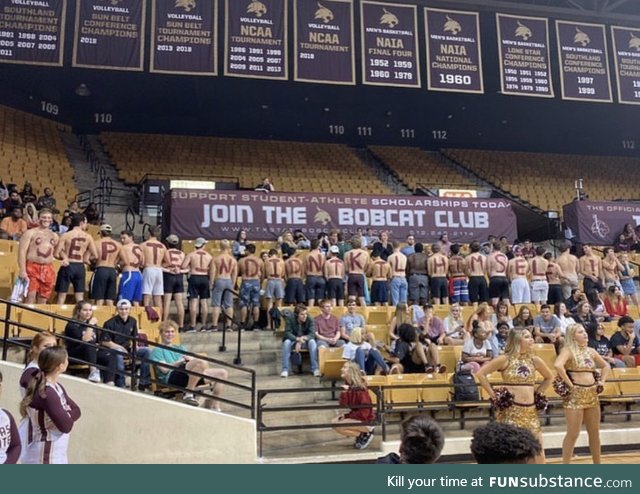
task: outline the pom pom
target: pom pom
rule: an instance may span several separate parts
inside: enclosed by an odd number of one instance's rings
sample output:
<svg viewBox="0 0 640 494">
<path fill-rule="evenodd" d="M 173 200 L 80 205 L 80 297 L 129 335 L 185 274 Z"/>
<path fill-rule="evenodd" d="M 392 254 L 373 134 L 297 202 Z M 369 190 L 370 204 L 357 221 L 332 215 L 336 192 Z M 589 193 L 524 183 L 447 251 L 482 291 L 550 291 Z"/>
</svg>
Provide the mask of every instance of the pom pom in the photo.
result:
<svg viewBox="0 0 640 494">
<path fill-rule="evenodd" d="M 548 401 L 547 397 L 543 394 L 539 392 L 534 392 L 534 398 L 535 408 L 542 411 L 546 410 L 548 406 Z"/>
<path fill-rule="evenodd" d="M 569 387 L 563 379 L 558 375 L 553 382 L 553 387 L 555 391 L 560 397 L 564 398 L 569 395 L 571 391 Z"/>
<path fill-rule="evenodd" d="M 512 406 L 514 402 L 514 396 L 508 389 L 504 388 L 496 388 L 494 391 L 494 397 L 491 399 L 492 407 L 497 410 L 503 410 L 508 408 Z"/>
</svg>

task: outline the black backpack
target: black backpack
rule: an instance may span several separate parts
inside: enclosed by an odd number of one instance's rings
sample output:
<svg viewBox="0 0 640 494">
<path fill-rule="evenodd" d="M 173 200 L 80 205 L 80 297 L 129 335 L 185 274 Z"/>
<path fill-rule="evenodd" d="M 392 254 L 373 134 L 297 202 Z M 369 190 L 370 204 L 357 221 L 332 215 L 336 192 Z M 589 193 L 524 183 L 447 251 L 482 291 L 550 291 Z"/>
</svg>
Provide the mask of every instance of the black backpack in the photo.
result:
<svg viewBox="0 0 640 494">
<path fill-rule="evenodd" d="M 269 314 L 271 318 L 271 329 L 276 330 L 280 328 L 282 319 L 282 314 L 280 310 L 275 306 L 270 309 Z"/>
<path fill-rule="evenodd" d="M 479 392 L 478 387 L 473 376 L 470 372 L 459 372 L 454 373 L 452 383 L 454 386 L 454 401 L 479 401 Z"/>
</svg>

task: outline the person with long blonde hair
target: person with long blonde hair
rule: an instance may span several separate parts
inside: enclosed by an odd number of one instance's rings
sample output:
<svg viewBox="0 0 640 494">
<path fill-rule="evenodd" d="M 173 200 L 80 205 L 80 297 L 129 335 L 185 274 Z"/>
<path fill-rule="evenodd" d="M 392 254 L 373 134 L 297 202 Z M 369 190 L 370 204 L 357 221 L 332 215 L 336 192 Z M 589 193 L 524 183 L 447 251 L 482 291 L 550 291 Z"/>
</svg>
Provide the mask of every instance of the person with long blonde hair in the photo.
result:
<svg viewBox="0 0 640 494">
<path fill-rule="evenodd" d="M 344 382 L 342 392 L 339 398 L 339 406 L 351 409 L 347 413 L 341 414 L 331 422 L 335 424 L 350 424 L 346 426 L 333 428 L 336 432 L 347 437 L 356 437 L 354 448 L 359 449 L 364 449 L 370 445 L 374 435 L 374 427 L 366 424 L 375 421 L 375 414 L 365 379 L 359 366 L 354 361 L 346 361 L 342 367 L 341 376 Z M 349 408 L 355 406 L 359 408 Z"/>
<path fill-rule="evenodd" d="M 399 339 L 399 334 L 398 330 L 401 325 L 406 323 L 411 324 L 412 322 L 409 307 L 406 303 L 400 303 L 396 305 L 396 309 L 394 315 L 391 320 L 389 324 L 389 340 L 393 346 L 394 341 Z"/>
<path fill-rule="evenodd" d="M 523 328 L 515 328 L 510 331 L 507 338 L 504 354 L 497 357 L 487 363 L 475 373 L 481 385 L 496 403 L 496 420 L 501 423 L 510 424 L 530 430 L 537 438 L 543 444 L 540 422 L 536 406 L 536 394 L 542 395 L 552 382 L 552 374 L 542 359 L 533 354 L 534 340 L 530 330 Z M 496 371 L 501 372 L 506 391 L 510 393 L 513 398 L 512 402 L 497 403 L 500 394 L 505 392 L 493 387 L 486 376 Z M 543 447 L 540 454 L 536 456 L 536 463 L 544 463 L 545 459 Z M 536 387 L 536 370 L 542 375 L 543 381 Z"/>
<path fill-rule="evenodd" d="M 601 459 L 600 432 L 600 408 L 598 394 L 603 391 L 605 382 L 610 372 L 610 367 L 602 357 L 592 348 L 588 348 L 588 335 L 584 327 L 578 323 L 567 327 L 565 343 L 556 360 L 554 366 L 567 391 L 564 401 L 564 410 L 567 426 L 567 432 L 563 441 L 562 451 L 563 463 L 567 464 L 571 462 L 576 441 L 583 423 L 586 428 L 589 440 L 589 447 L 594 464 L 599 464 Z M 601 370 L 601 375 L 596 374 L 597 369 Z"/>
<path fill-rule="evenodd" d="M 57 346 L 57 338 L 52 332 L 41 332 L 36 334 L 32 340 L 31 345 L 27 353 L 26 359 L 27 363 L 21 375 L 19 382 L 21 396 L 23 397 L 27 389 L 29 384 L 33 378 L 39 371 L 38 364 L 38 357 L 43 349 Z"/>
<path fill-rule="evenodd" d="M 493 331 L 493 324 L 491 323 L 490 316 L 489 304 L 485 302 L 478 304 L 476 309 L 469 317 L 466 322 L 464 328 L 470 336 L 473 328 L 473 322 L 478 321 L 480 327 L 484 328 L 491 335 Z"/>
<path fill-rule="evenodd" d="M 67 453 L 70 433 L 74 424 L 81 416 L 80 408 L 68 395 L 63 386 L 58 382 L 59 376 L 66 371 L 68 364 L 68 358 L 67 351 L 61 347 L 51 347 L 43 350 L 38 358 L 39 373 L 32 379 L 20 404 L 20 413 L 30 421 L 30 428 L 33 432 L 24 446 L 24 453 L 20 460 L 24 464 L 68 464 Z"/>
</svg>

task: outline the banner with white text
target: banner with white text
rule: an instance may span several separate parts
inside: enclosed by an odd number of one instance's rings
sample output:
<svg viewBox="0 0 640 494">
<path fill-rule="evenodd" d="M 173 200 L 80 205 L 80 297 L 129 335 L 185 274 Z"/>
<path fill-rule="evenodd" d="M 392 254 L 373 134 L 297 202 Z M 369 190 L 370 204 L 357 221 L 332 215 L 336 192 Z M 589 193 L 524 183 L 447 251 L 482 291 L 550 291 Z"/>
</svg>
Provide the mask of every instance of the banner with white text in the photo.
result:
<svg viewBox="0 0 640 494">
<path fill-rule="evenodd" d="M 386 230 L 397 240 L 412 234 L 422 241 L 435 241 L 445 232 L 452 241 L 468 243 L 474 240 L 485 241 L 489 235 L 504 236 L 511 240 L 517 239 L 516 216 L 509 201 L 498 199 L 413 197 L 296 193 L 275 193 L 265 194 L 261 192 L 172 189 L 170 201 L 170 231 L 182 238 L 234 238 L 240 229 L 247 230 L 250 239 L 272 240 L 281 234 L 284 229 L 299 229 L 309 236 L 335 228 L 353 233 L 359 228 L 370 228 L 375 232 Z"/>
<path fill-rule="evenodd" d="M 640 104 L 640 29 L 617 26 L 611 26 L 617 86 L 618 90 L 618 102 L 625 104 Z"/>
</svg>

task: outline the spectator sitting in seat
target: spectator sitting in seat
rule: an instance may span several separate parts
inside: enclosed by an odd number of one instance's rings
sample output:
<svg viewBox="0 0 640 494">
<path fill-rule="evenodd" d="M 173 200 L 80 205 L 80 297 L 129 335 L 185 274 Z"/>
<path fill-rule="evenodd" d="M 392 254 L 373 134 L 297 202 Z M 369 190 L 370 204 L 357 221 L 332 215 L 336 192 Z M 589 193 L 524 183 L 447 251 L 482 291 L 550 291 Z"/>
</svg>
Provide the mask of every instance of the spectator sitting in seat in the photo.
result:
<svg viewBox="0 0 640 494">
<path fill-rule="evenodd" d="M 16 207 L 11 211 L 10 215 L 0 221 L 0 230 L 4 231 L 8 236 L 14 240 L 19 240 L 22 235 L 27 231 L 28 227 L 27 222 L 23 218 L 23 207 Z"/>
<path fill-rule="evenodd" d="M 22 201 L 18 192 L 14 189 L 9 192 L 9 197 L 4 203 L 5 214 L 10 214 L 15 208 L 19 207 L 23 207 Z"/>
<path fill-rule="evenodd" d="M 621 288 L 617 285 L 610 285 L 607 289 L 604 299 L 605 312 L 608 313 L 610 317 L 615 318 L 628 315 L 628 309 L 627 302 L 622 292 Z"/>
<path fill-rule="evenodd" d="M 30 182 L 25 182 L 23 189 L 20 193 L 20 196 L 23 204 L 34 203 L 37 201 L 37 198 L 33 191 L 32 186 Z"/>
<path fill-rule="evenodd" d="M 555 345 L 559 348 L 563 343 L 563 338 L 561 332 L 561 322 L 551 311 L 551 307 L 547 304 L 543 304 L 540 309 L 540 313 L 534 319 L 534 329 L 533 333 L 536 343 L 550 343 Z"/>
<path fill-rule="evenodd" d="M 473 373 L 477 372 L 481 366 L 490 361 L 493 357 L 491 346 L 488 340 L 491 334 L 487 332 L 485 328 L 480 325 L 478 321 L 474 321 L 471 334 L 473 336 L 464 343 L 462 351 L 461 364 L 460 369 L 466 371 Z"/>
<path fill-rule="evenodd" d="M 534 464 L 537 456 L 541 454 L 542 450 L 540 443 L 529 430 L 503 423 L 491 422 L 489 424 L 476 428 L 473 433 L 471 444 L 471 453 L 478 464 Z"/>
<path fill-rule="evenodd" d="M 356 297 L 352 296 L 347 299 L 347 313 L 342 316 L 339 323 L 342 339 L 347 342 L 350 340 L 350 335 L 353 329 L 357 327 L 364 328 L 365 326 L 365 320 L 363 316 L 356 312 L 357 308 L 357 301 Z"/>
<path fill-rule="evenodd" d="M 588 346 L 596 350 L 597 353 L 613 368 L 622 368 L 626 367 L 624 361 L 619 359 L 614 358 L 610 341 L 605 335 L 603 323 L 598 323 L 597 327 L 592 325 L 586 330 L 589 337 Z"/>
<path fill-rule="evenodd" d="M 443 321 L 445 330 L 444 345 L 462 345 L 465 339 L 469 336 L 464 329 L 464 321 L 462 317 L 462 310 L 459 304 L 452 304 L 450 308 L 450 313 Z"/>
<path fill-rule="evenodd" d="M 348 360 L 355 361 L 363 372 L 368 375 L 375 375 L 376 366 L 380 367 L 383 375 L 389 374 L 390 369 L 379 351 L 373 347 L 369 342 L 364 341 L 363 336 L 364 329 L 359 327 L 354 327 L 350 334 L 350 340 L 344 347 L 342 358 Z"/>
<path fill-rule="evenodd" d="M 273 184 L 271 182 L 269 177 L 265 177 L 262 182 L 255 187 L 256 192 L 257 191 L 261 191 L 267 193 L 271 192 L 275 192 L 275 188 Z"/>
<path fill-rule="evenodd" d="M 293 315 L 286 317 L 285 330 L 283 338 L 282 370 L 281 377 L 286 378 L 289 373 L 289 367 L 292 351 L 299 356 L 301 349 L 308 348 L 311 362 L 311 369 L 314 376 L 319 378 L 320 372 L 318 367 L 317 354 L 317 347 L 315 337 L 315 326 L 313 318 L 308 318 L 308 310 L 305 305 L 300 304 L 295 307 Z"/>
<path fill-rule="evenodd" d="M 339 320 L 331 313 L 332 305 L 329 300 L 323 300 L 320 304 L 321 312 L 315 319 L 316 332 L 315 336 L 318 348 L 323 347 L 340 347 L 344 345 L 344 340 L 340 340 L 340 329 Z"/>
<path fill-rule="evenodd" d="M 130 316 L 131 304 L 128 299 L 121 299 L 116 303 L 117 315 L 106 321 L 103 327 L 113 332 L 100 331 L 98 340 L 105 349 L 103 352 L 107 352 L 116 356 L 116 366 L 115 385 L 118 387 L 125 387 L 125 378 L 124 371 L 125 367 L 124 360 L 126 356 L 132 357 L 133 345 L 132 338 L 138 338 L 138 331 L 136 319 Z M 145 361 L 140 361 L 140 381 L 139 388 L 144 391 L 150 387 L 150 380 L 149 363 Z M 151 354 L 151 349 L 147 347 L 136 347 L 136 352 L 135 357 L 148 360 Z"/>
<path fill-rule="evenodd" d="M 199 383 L 203 383 L 203 378 L 182 371 L 184 370 L 205 375 L 216 379 L 227 380 L 228 374 L 226 370 L 221 368 L 212 368 L 207 361 L 179 353 L 187 350 L 183 345 L 172 343 L 179 328 L 174 321 L 168 320 L 161 323 L 159 327 L 162 345 L 173 348 L 178 351 L 156 347 L 151 354 L 150 359 L 163 365 L 156 365 L 156 370 L 159 380 L 166 384 L 177 386 L 193 391 Z M 205 400 L 205 408 L 221 411 L 220 404 L 216 397 L 221 396 L 224 388 L 223 382 L 212 381 L 212 387 L 213 397 Z M 183 398 L 184 402 L 190 405 L 199 406 L 199 402 L 192 392 L 186 392 Z"/>
<path fill-rule="evenodd" d="M 513 326 L 516 327 L 530 328 L 534 326 L 534 320 L 531 313 L 530 309 L 526 306 L 521 306 L 516 317 L 513 320 Z"/>
<path fill-rule="evenodd" d="M 410 324 L 401 324 L 398 330 L 399 338 L 396 343 L 393 353 L 389 359 L 393 364 L 391 371 L 393 373 L 433 373 L 435 370 L 440 373 L 446 372 L 446 367 L 439 365 L 437 347 L 427 339 L 422 342 L 419 339 L 419 334 L 416 328 Z"/>
<path fill-rule="evenodd" d="M 433 464 L 438 460 L 444 446 L 445 439 L 443 431 L 435 420 L 423 414 L 419 414 L 409 418 L 402 423 L 401 438 L 399 454 L 391 453 L 383 457 L 378 458 L 376 463 L 381 464 Z"/>
<path fill-rule="evenodd" d="M 634 322 L 632 318 L 628 316 L 623 316 L 618 321 L 619 330 L 612 335 L 610 342 L 613 354 L 616 358 L 622 360 L 627 367 L 635 367 L 640 365 L 640 338 L 634 334 Z"/>
<path fill-rule="evenodd" d="M 56 200 L 53 196 L 53 190 L 49 187 L 44 188 L 44 195 L 39 198 L 36 203 L 36 206 L 39 210 L 43 208 L 49 209 L 53 211 L 56 209 Z"/>
</svg>

